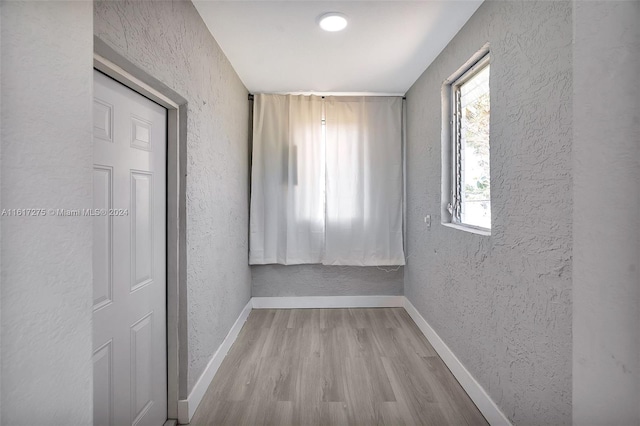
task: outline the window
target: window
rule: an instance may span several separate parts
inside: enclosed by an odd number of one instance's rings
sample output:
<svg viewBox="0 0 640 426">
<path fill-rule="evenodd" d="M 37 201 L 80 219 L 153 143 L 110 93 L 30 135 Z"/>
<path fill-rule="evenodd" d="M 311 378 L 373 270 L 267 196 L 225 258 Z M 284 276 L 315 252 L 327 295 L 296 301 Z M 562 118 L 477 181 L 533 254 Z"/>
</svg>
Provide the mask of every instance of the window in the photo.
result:
<svg viewBox="0 0 640 426">
<path fill-rule="evenodd" d="M 449 121 L 451 128 L 448 142 L 451 155 L 450 181 L 451 197 L 446 206 L 452 223 L 471 228 L 487 231 L 491 229 L 490 174 L 490 88 L 489 80 L 490 72 L 490 60 L 488 52 L 460 74 L 448 86 L 449 98 L 451 107 Z"/>
</svg>

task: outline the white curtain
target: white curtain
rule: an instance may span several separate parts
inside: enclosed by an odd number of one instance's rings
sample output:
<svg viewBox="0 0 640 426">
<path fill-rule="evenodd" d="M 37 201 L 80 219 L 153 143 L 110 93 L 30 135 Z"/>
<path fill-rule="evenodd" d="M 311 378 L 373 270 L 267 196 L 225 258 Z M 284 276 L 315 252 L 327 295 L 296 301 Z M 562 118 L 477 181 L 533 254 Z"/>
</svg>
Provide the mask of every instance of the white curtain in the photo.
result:
<svg viewBox="0 0 640 426">
<path fill-rule="evenodd" d="M 326 125 L 326 186 L 325 249 L 323 263 L 330 265 L 405 265 L 402 238 L 402 160 L 401 147 L 402 99 L 398 97 L 327 97 L 325 101 Z"/>
<path fill-rule="evenodd" d="M 322 263 L 324 236 L 324 148 L 321 123 L 322 117 L 322 98 L 314 96 L 269 95 L 255 95 L 254 100 L 254 118 L 250 226 L 250 264 L 265 264 L 274 263 L 287 264 Z"/>
<path fill-rule="evenodd" d="M 281 95 L 256 95 L 254 101 L 253 161 L 250 227 L 250 264 L 278 263 L 283 264 L 320 263 L 331 265 L 405 265 L 402 238 L 402 219 L 401 98 L 375 97 L 328 97 Z M 323 133 L 322 124 L 323 105 L 327 122 Z"/>
</svg>

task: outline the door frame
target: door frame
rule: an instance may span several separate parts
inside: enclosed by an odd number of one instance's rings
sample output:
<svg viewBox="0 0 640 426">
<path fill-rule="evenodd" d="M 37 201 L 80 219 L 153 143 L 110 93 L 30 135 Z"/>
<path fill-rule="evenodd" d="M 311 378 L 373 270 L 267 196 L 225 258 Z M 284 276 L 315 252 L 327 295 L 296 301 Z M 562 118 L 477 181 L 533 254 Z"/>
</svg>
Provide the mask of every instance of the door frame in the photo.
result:
<svg viewBox="0 0 640 426">
<path fill-rule="evenodd" d="M 134 65 L 98 38 L 94 36 L 94 48 L 93 67 L 134 91 L 166 108 L 167 113 L 166 216 L 166 290 L 167 372 L 167 420 L 178 420 L 178 401 L 187 397 L 180 397 L 187 392 L 187 355 L 186 256 L 186 167 L 187 101 L 163 83 Z"/>
</svg>

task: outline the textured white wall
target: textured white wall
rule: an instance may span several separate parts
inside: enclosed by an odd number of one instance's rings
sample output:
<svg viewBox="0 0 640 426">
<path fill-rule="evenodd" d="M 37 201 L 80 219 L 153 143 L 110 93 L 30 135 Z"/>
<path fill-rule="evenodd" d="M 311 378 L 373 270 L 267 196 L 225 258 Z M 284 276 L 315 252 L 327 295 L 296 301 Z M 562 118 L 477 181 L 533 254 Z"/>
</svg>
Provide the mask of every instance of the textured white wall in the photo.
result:
<svg viewBox="0 0 640 426">
<path fill-rule="evenodd" d="M 570 2 L 518 2 L 486 1 L 407 93 L 408 127 L 408 264 L 405 268 L 405 294 L 514 424 L 571 424 L 571 282 L 572 180 L 571 175 L 572 65 L 571 61 L 572 13 Z M 491 166 L 493 231 L 489 238 L 440 225 L 441 181 L 441 88 L 444 81 L 487 42 L 491 43 Z M 426 214 L 432 214 L 432 228 L 427 229 L 422 219 Z"/>
<path fill-rule="evenodd" d="M 313 265 L 257 265 L 251 267 L 252 277 L 252 296 L 260 297 L 307 296 L 397 295 L 403 294 L 403 268 L 387 267 L 382 268 L 368 267 L 335 266 Z"/>
<path fill-rule="evenodd" d="M 92 424 L 92 329 L 92 222 L 89 217 L 4 217 L 0 218 L 2 238 L 0 254 L 2 266 L 1 335 L 2 382 L 1 389 L 2 406 L 1 421 L 7 425 L 33 425 Z M 1 7 L 1 84 L 2 100 L 1 167 L 1 195 L 3 208 L 90 208 L 92 204 L 92 4 L 88 2 L 22 2 L 4 1 Z"/>
<path fill-rule="evenodd" d="M 1 326 L 2 310 L 1 308 L 2 304 L 1 292 L 2 286 L 2 269 L 1 248 L 2 244 L 1 235 L 1 223 L 0 226 L 0 426 L 1 426 L 2 422 L 2 358 L 2 330 Z M 2 207 L 2 192 L 1 188 L 2 176 L 1 170 L 2 134 L 2 94 L 1 86 L 2 76 L 2 35 L 2 25 L 1 10 L 0 12 L 0 210 Z"/>
<path fill-rule="evenodd" d="M 573 348 L 573 420 L 576 425 L 640 425 L 640 79 L 640 1 L 589 2 L 575 1 L 574 6 L 574 145 L 574 197 Z"/>
<path fill-rule="evenodd" d="M 181 383 L 181 398 L 186 398 L 184 390 L 190 391 L 250 297 L 251 277 L 248 262 L 248 123 L 249 111 L 248 92 L 204 24 L 194 6 L 187 1 L 121 2 L 99 1 L 95 5 L 94 31 L 96 36 L 135 65 L 172 89 L 188 101 L 187 122 L 187 274 L 188 336 L 188 383 Z"/>
</svg>

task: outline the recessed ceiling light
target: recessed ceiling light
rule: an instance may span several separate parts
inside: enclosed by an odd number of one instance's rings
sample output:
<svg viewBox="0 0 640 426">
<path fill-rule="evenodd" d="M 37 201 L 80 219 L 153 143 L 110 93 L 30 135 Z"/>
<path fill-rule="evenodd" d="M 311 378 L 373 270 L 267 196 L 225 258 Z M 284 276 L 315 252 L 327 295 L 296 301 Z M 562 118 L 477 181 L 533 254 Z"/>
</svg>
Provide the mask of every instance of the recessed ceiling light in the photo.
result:
<svg viewBox="0 0 640 426">
<path fill-rule="evenodd" d="M 322 29 L 326 31 L 333 32 L 340 31 L 347 27 L 347 18 L 344 14 L 335 12 L 334 12 L 324 14 L 319 17 L 319 24 Z"/>
</svg>

